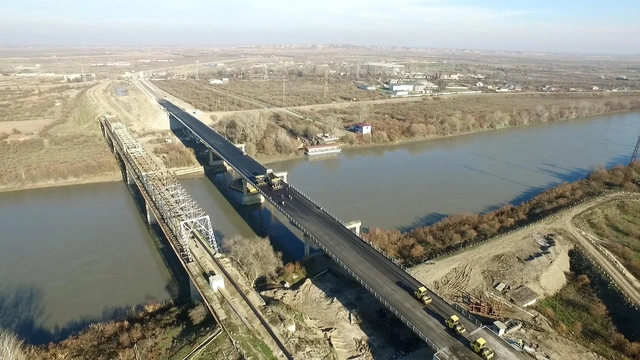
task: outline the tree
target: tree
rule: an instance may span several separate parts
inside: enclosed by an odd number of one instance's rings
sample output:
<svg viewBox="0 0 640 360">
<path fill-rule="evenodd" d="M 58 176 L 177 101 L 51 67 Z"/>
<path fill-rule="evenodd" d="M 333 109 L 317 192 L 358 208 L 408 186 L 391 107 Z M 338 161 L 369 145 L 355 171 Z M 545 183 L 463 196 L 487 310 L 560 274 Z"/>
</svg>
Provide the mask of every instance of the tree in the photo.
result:
<svg viewBox="0 0 640 360">
<path fill-rule="evenodd" d="M 446 89 L 448 85 L 448 84 L 446 81 L 442 80 L 438 80 L 437 85 L 437 89 L 435 89 L 439 92 L 444 92 Z"/>
<path fill-rule="evenodd" d="M 366 122 L 369 112 L 369 108 L 365 105 L 361 105 L 358 114 L 358 121 L 359 123 Z"/>
<path fill-rule="evenodd" d="M 325 126 L 328 133 L 332 135 L 334 135 L 339 128 L 340 130 L 343 126 L 342 120 L 339 118 L 335 116 L 333 116 L 323 117 L 322 122 Z"/>
<path fill-rule="evenodd" d="M 23 350 L 23 344 L 21 340 L 14 334 L 0 328 L 0 359 L 5 360 L 26 360 L 27 358 Z"/>
<path fill-rule="evenodd" d="M 251 239 L 236 235 L 232 237 L 223 239 L 222 244 L 224 249 L 234 261 L 240 265 L 251 285 L 255 285 L 256 280 L 263 276 L 272 279 L 276 276 L 278 270 L 282 265 L 282 254 L 273 250 L 268 238 L 264 238 L 256 236 Z"/>
</svg>

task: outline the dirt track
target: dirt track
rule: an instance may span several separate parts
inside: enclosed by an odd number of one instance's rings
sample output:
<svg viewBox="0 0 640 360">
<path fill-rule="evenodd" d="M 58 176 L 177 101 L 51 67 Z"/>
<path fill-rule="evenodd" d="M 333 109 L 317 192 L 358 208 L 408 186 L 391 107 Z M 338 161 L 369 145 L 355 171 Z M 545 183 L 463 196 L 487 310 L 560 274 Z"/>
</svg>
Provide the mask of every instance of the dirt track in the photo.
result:
<svg viewBox="0 0 640 360">
<path fill-rule="evenodd" d="M 577 207 L 545 221 L 485 243 L 468 251 L 446 258 L 436 260 L 434 265 L 419 265 L 411 269 L 412 273 L 424 283 L 432 287 L 451 300 L 463 290 L 477 296 L 481 296 L 490 289 L 496 281 L 524 284 L 544 296 L 549 296 L 561 289 L 565 282 L 564 273 L 569 270 L 568 250 L 575 244 L 581 246 L 611 277 L 628 297 L 640 304 L 640 289 L 636 288 L 580 231 L 574 227 L 572 220 L 583 212 L 612 200 L 635 198 L 640 200 L 640 194 L 612 194 Z M 555 246 L 550 249 L 550 254 L 537 257 L 533 260 L 525 261 L 522 260 L 539 250 L 533 236 L 534 234 L 557 233 L 567 230 L 574 240 L 557 236 Z"/>
<path fill-rule="evenodd" d="M 631 300 L 640 306 L 640 288 L 636 287 L 615 265 L 584 236 L 582 231 L 576 228 L 573 224 L 573 219 L 582 213 L 592 208 L 612 200 L 621 199 L 639 199 L 640 195 L 616 195 L 598 200 L 572 210 L 563 215 L 558 221 L 561 226 L 570 232 L 580 245 L 589 255 L 592 259 L 596 261 L 609 276 L 614 280 L 617 285 Z"/>
<path fill-rule="evenodd" d="M 111 113 L 118 116 L 129 124 L 135 131 L 143 131 L 147 129 L 165 130 L 169 128 L 168 120 L 166 122 L 166 114 L 160 109 L 158 105 L 152 103 L 134 84 L 128 85 L 129 95 L 118 97 L 108 93 L 111 89 L 112 82 L 103 81 L 87 90 L 87 94 L 90 100 L 102 111 Z"/>
</svg>

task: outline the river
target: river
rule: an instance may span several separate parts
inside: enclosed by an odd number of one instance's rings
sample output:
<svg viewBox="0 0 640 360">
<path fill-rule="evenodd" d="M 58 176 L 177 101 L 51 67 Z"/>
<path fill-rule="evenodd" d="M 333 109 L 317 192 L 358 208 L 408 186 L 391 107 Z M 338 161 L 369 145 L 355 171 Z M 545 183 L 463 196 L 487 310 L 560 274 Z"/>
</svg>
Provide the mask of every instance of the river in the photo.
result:
<svg viewBox="0 0 640 360">
<path fill-rule="evenodd" d="M 338 157 L 321 160 L 298 159 L 269 164 L 275 171 L 289 171 L 289 181 L 345 221 L 362 220 L 363 227 L 408 228 L 432 223 L 452 213 L 487 211 L 509 202 L 520 203 L 547 187 L 584 177 L 595 164 L 611 165 L 628 162 L 640 130 L 640 113 L 627 113 L 501 130 L 406 144 L 345 150 Z M 0 193 L 0 314 L 0 325 L 16 329 L 31 342 L 46 342 L 94 320 L 118 313 L 130 306 L 150 301 L 161 301 L 177 296 L 181 275 L 171 273 L 164 262 L 172 260 L 162 255 L 166 250 L 156 236 L 151 235 L 124 183 L 117 182 Z M 218 238 L 239 234 L 245 236 L 269 234 L 287 259 L 300 257 L 302 248 L 290 226 L 265 208 L 233 206 L 225 199 L 237 196 L 224 185 L 216 187 L 207 177 L 180 179 L 192 195 L 209 214 Z M 225 179 L 225 175 L 216 175 L 215 179 Z"/>
</svg>

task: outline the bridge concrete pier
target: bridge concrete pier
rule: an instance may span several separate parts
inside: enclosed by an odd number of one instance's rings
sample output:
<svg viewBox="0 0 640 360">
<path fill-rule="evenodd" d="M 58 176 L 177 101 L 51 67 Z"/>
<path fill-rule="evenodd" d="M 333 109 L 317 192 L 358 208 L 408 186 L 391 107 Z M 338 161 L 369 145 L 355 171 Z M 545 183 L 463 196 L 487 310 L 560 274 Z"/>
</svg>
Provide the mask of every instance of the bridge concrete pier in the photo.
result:
<svg viewBox="0 0 640 360">
<path fill-rule="evenodd" d="M 357 220 L 356 221 L 352 221 L 348 223 L 345 224 L 345 227 L 353 232 L 357 235 L 360 236 L 361 230 L 361 225 L 362 225 L 361 221 Z"/>
<path fill-rule="evenodd" d="M 209 165 L 212 166 L 223 166 L 227 169 L 227 165 L 225 161 L 216 154 L 215 153 L 215 152 L 210 149 L 208 150 L 209 158 Z"/>
<path fill-rule="evenodd" d="M 127 184 L 130 185 L 135 185 L 135 181 L 131 172 L 127 166 L 125 164 L 125 179 Z"/>
<path fill-rule="evenodd" d="M 244 178 L 242 178 L 242 191 L 243 189 L 242 205 L 251 205 L 264 203 L 265 199 L 261 194 L 256 191 L 255 193 L 251 193 L 250 194 L 248 181 Z M 255 190 L 253 186 L 251 187 Z"/>
<path fill-rule="evenodd" d="M 324 253 L 321 251 L 316 251 L 320 250 L 315 244 L 308 236 L 308 235 L 304 234 L 303 236 L 304 250 L 304 259 L 308 259 L 322 254 Z M 311 250 L 316 250 L 312 253 L 311 254 Z"/>
<path fill-rule="evenodd" d="M 148 225 L 153 225 L 158 223 L 156 218 L 147 202 L 145 201 L 146 218 L 147 220 Z"/>
</svg>

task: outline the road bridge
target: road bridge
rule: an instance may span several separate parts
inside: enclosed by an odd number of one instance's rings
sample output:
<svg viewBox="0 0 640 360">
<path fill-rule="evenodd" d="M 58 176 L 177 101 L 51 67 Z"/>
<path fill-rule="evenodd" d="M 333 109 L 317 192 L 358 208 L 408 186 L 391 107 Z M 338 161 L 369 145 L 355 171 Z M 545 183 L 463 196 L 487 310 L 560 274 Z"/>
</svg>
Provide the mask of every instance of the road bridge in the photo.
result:
<svg viewBox="0 0 640 360">
<path fill-rule="evenodd" d="M 312 241 L 359 282 L 435 351 L 434 359 L 446 360 L 451 359 L 479 359 L 470 349 L 470 343 L 480 337 L 486 338 L 489 347 L 495 351 L 496 355 L 495 359 L 528 359 L 528 356 L 496 335 L 467 313 L 452 306 L 436 294 L 428 290 L 434 302 L 425 306 L 413 297 L 412 291 L 423 285 L 410 275 L 397 263 L 347 228 L 342 221 L 327 211 L 311 198 L 286 182 L 281 190 L 273 191 L 267 187 L 260 187 L 254 181 L 256 175 L 264 175 L 267 169 L 261 164 L 241 150 L 221 135 L 166 99 L 159 98 L 158 102 L 178 121 L 198 139 L 247 182 L 251 183 L 261 195 L 303 232 L 306 238 Z M 466 336 L 457 336 L 446 330 L 444 320 L 454 314 L 459 316 L 468 330 Z"/>
</svg>

